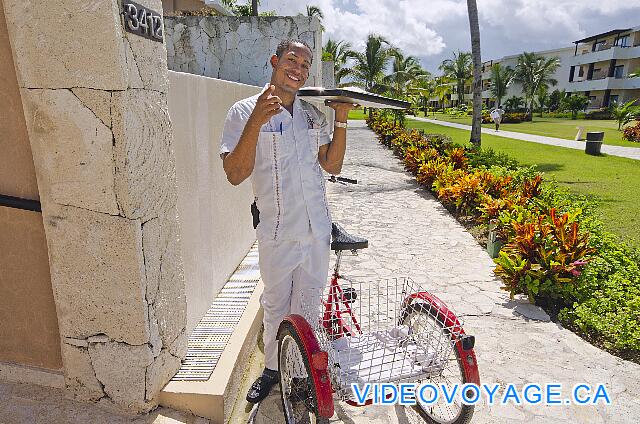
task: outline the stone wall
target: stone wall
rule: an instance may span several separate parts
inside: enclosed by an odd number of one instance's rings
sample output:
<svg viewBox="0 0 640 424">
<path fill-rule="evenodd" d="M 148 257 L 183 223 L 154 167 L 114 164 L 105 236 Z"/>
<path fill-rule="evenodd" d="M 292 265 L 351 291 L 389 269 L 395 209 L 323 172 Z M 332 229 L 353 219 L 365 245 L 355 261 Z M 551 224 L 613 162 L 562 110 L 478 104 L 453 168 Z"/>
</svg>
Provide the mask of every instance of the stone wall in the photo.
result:
<svg viewBox="0 0 640 424">
<path fill-rule="evenodd" d="M 334 61 L 322 61 L 322 87 L 327 88 L 335 88 L 336 84 L 335 84 Z"/>
<path fill-rule="evenodd" d="M 132 412 L 144 412 L 156 406 L 159 391 L 176 371 L 186 350 L 186 307 L 179 232 L 172 131 L 167 106 L 168 81 L 165 44 L 122 31 L 119 0 L 94 1 L 58 0 L 43 7 L 41 2 L 25 0 L 3 0 L 30 143 L 33 154 L 49 256 L 51 278 L 62 344 L 62 356 L 66 387 L 79 399 L 95 401 Z M 162 13 L 161 0 L 136 0 L 144 6 Z"/>
<path fill-rule="evenodd" d="M 296 38 L 305 41 L 313 49 L 314 59 L 306 86 L 318 86 L 322 84 L 321 54 L 322 43 L 319 19 L 302 16 L 286 17 L 250 17 L 219 16 L 215 17 L 165 17 L 165 24 L 168 66 L 170 70 L 183 72 L 252 85 L 263 86 L 270 80 L 272 70 L 269 61 L 279 42 L 287 38 Z"/>
</svg>

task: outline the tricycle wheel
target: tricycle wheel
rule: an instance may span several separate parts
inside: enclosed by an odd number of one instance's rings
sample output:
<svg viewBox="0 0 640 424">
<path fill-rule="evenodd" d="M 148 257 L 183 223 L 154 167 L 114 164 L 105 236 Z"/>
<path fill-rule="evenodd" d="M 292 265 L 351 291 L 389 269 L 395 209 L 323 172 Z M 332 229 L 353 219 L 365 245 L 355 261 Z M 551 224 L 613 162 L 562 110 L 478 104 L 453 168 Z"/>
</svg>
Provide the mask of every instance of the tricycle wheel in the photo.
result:
<svg viewBox="0 0 640 424">
<path fill-rule="evenodd" d="M 403 312 L 400 323 L 409 327 L 410 334 L 417 338 L 422 338 L 424 343 L 433 346 L 443 346 L 451 340 L 450 332 L 444 325 L 441 319 L 436 317 L 428 303 L 414 303 L 406 308 Z M 450 404 L 445 403 L 440 395 L 439 400 L 433 404 L 427 405 L 417 400 L 415 408 L 419 415 L 427 422 L 433 424 L 466 424 L 470 422 L 474 411 L 474 405 L 463 404 L 457 396 L 457 402 Z M 459 388 L 465 383 L 476 383 L 472 375 L 468 375 L 461 356 L 464 351 L 454 346 L 450 350 L 449 356 L 440 375 L 423 381 L 422 383 L 434 383 L 438 388 L 442 384 L 450 386 L 457 384 Z M 472 358 L 475 362 L 475 354 Z"/>
<path fill-rule="evenodd" d="M 310 362 L 300 336 L 291 322 L 283 321 L 279 329 L 278 336 L 279 341 L 278 352 L 281 397 L 286 424 L 329 424 L 329 419 L 318 415 L 318 389 L 323 390 L 315 386 Z"/>
</svg>

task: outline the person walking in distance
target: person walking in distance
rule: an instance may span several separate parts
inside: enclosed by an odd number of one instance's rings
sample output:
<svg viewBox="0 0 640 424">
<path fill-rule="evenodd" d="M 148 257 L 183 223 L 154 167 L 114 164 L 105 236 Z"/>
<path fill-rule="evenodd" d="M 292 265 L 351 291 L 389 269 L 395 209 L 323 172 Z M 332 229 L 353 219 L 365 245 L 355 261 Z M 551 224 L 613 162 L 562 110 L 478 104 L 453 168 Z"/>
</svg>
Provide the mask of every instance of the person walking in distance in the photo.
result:
<svg viewBox="0 0 640 424">
<path fill-rule="evenodd" d="M 504 114 L 505 113 L 503 109 L 502 109 L 499 104 L 497 107 L 493 109 L 490 113 L 490 116 L 494 122 L 496 131 L 498 131 L 501 122 Z"/>
<path fill-rule="evenodd" d="M 300 297 L 303 291 L 323 288 L 327 282 L 331 235 L 331 220 L 325 193 L 325 178 L 322 170 L 335 175 L 341 172 L 346 146 L 347 117 L 354 104 L 335 102 L 326 102 L 335 112 L 334 132 L 331 137 L 325 115 L 315 107 L 297 97 L 297 92 L 307 80 L 312 63 L 312 51 L 304 42 L 297 40 L 286 40 L 281 42 L 270 59 L 272 70 L 271 79 L 260 94 L 236 102 L 230 109 L 227 115 L 220 144 L 220 152 L 228 181 L 236 186 L 250 177 L 260 220 L 256 228 L 258 243 L 260 272 L 265 287 L 261 300 L 264 311 L 264 332 L 265 368 L 260 376 L 252 385 L 247 395 L 247 401 L 253 403 L 263 400 L 278 381 L 277 344 L 276 335 L 279 325 L 285 316 L 291 313 L 301 313 Z"/>
</svg>

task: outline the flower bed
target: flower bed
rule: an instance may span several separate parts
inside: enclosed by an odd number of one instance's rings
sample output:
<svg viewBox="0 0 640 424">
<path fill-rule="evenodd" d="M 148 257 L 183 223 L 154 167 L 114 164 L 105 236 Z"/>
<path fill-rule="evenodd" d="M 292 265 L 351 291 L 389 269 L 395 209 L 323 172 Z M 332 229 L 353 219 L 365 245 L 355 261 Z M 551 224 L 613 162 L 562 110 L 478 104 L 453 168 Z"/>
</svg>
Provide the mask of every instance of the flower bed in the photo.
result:
<svg viewBox="0 0 640 424">
<path fill-rule="evenodd" d="M 520 167 L 513 159 L 486 149 L 474 149 L 456 145 L 442 135 L 422 135 L 416 131 L 408 131 L 376 114 L 367 123 L 382 142 L 404 161 L 406 168 L 415 175 L 418 182 L 433 193 L 451 211 L 466 222 L 474 222 L 474 233 L 479 229 L 486 231 L 489 223 L 493 225 L 504 244 L 497 258 L 495 272 L 504 282 L 504 288 L 512 296 L 525 293 L 533 303 L 543 306 L 552 316 L 600 346 L 629 359 L 640 362 L 640 255 L 606 231 L 595 217 L 593 203 L 574 195 L 553 183 L 545 182 L 542 175 L 532 168 Z"/>
</svg>

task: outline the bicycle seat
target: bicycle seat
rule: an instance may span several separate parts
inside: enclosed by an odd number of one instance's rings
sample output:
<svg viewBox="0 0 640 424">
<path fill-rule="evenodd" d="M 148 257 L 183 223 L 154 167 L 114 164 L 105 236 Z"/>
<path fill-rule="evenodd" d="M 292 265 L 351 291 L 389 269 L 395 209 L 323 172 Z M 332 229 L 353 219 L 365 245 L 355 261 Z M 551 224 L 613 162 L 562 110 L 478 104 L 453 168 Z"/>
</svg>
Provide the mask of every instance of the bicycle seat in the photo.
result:
<svg viewBox="0 0 640 424">
<path fill-rule="evenodd" d="M 368 240 L 366 239 L 348 234 L 341 226 L 335 223 L 332 223 L 332 237 L 331 250 L 337 251 L 348 250 L 358 250 L 363 249 L 368 247 Z"/>
</svg>

